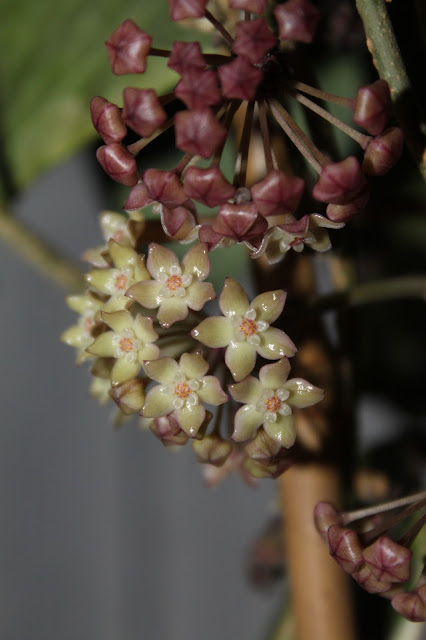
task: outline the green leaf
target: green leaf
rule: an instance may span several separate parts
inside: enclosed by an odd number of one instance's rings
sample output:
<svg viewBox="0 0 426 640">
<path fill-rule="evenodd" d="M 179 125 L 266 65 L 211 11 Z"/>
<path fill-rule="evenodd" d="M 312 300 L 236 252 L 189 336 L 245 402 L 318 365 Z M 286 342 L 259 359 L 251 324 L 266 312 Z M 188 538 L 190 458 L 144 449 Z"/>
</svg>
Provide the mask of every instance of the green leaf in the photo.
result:
<svg viewBox="0 0 426 640">
<path fill-rule="evenodd" d="M 43 170 L 59 162 L 97 135 L 92 126 L 89 109 L 90 99 L 95 95 L 101 95 L 118 104 L 122 104 L 121 92 L 125 86 L 154 87 L 161 93 L 178 81 L 177 75 L 168 69 L 165 58 L 149 58 L 145 75 L 113 76 L 108 62 L 104 42 L 124 19 L 131 18 L 143 29 L 153 36 L 153 47 L 170 48 L 173 40 L 200 40 L 200 33 L 170 21 L 167 1 L 161 0 L 152 2 L 106 0 L 90 2 L 86 0 L 63 0 L 54 5 L 52 1 L 3 0 L 0 27 L 0 41 L 3 45 L 0 60 L 0 129 L 4 154 L 17 188 L 23 188 Z M 209 37 L 204 34 L 201 40 L 208 41 Z"/>
</svg>

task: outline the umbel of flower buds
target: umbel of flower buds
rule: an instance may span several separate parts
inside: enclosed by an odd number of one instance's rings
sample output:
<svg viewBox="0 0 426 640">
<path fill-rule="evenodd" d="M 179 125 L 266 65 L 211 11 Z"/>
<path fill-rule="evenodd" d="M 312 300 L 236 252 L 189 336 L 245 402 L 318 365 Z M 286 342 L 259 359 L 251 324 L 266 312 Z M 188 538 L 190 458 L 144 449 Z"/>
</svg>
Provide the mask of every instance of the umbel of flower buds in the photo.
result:
<svg viewBox="0 0 426 640">
<path fill-rule="evenodd" d="M 289 41 L 302 43 L 306 47 L 313 40 L 320 17 L 319 9 L 308 0 L 287 0 L 274 6 L 272 20 L 265 0 L 229 0 L 229 10 L 244 10 L 244 17 L 235 22 L 232 31 L 211 13 L 205 0 L 169 0 L 170 18 L 174 21 L 206 19 L 211 22 L 221 38 L 221 54 L 204 54 L 197 42 L 174 42 L 169 51 L 155 48 L 152 38 L 131 20 L 125 20 L 106 41 L 108 57 L 114 74 L 144 74 L 151 56 L 167 58 L 167 65 L 178 75 L 173 90 L 164 96 L 158 95 L 155 88 L 124 88 L 122 108 L 97 95 L 91 102 L 93 124 L 105 143 L 97 152 L 98 160 L 111 178 L 131 188 L 124 206 L 127 211 L 138 211 L 152 205 L 161 218 L 162 227 L 171 238 L 190 241 L 197 237 L 210 249 L 235 243 L 245 243 L 255 258 L 263 255 L 274 263 L 283 259 L 290 247 L 300 252 L 306 245 L 317 252 L 330 248 L 328 229 L 339 229 L 346 220 L 365 209 L 371 188 L 366 176 L 382 175 L 392 168 L 402 151 L 402 133 L 397 127 L 386 128 L 392 116 L 389 88 L 384 79 L 360 88 L 355 99 L 344 98 L 320 91 L 295 77 L 290 50 L 286 45 Z M 359 144 L 363 160 L 356 156 L 331 160 L 300 128 L 284 105 L 292 99 L 342 130 Z M 294 144 L 319 177 L 301 212 L 299 206 L 305 186 L 304 176 L 287 175 L 278 165 L 272 129 L 278 126 L 288 144 Z M 184 154 L 175 166 L 166 170 L 153 168 L 140 172 L 136 159 L 154 139 L 169 128 L 174 128 L 176 148 Z M 225 177 L 221 170 L 223 149 L 238 110 L 244 122 L 233 175 Z M 248 184 L 246 169 L 251 151 L 250 139 L 258 131 L 262 135 L 265 175 L 255 184 Z M 341 122 L 309 96 L 345 105 L 352 111 L 354 121 L 364 132 Z M 308 232 L 321 228 L 321 243 L 308 239 L 305 228 L 286 244 L 282 231 L 314 215 Z M 197 208 L 201 204 L 214 209 L 208 224 L 198 224 Z M 124 143 L 128 129 L 141 138 L 137 142 Z M 280 251 L 275 250 L 277 237 L 282 245 Z"/>
</svg>

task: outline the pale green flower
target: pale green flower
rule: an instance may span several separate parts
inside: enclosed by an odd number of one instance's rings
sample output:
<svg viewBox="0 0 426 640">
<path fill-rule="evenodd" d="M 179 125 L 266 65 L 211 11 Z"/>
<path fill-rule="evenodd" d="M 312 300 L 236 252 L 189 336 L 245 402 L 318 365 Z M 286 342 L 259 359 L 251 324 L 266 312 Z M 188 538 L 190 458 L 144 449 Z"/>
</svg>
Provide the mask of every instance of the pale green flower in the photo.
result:
<svg viewBox="0 0 426 640">
<path fill-rule="evenodd" d="M 217 406 L 227 401 L 228 397 L 221 387 L 219 380 L 214 376 L 206 376 L 209 366 L 200 353 L 189 354 L 185 352 L 180 358 L 179 363 L 174 359 L 167 357 L 145 363 L 144 367 L 147 375 L 152 379 L 160 383 L 148 391 L 142 413 L 145 418 L 155 418 L 168 415 L 173 412 L 180 427 L 189 437 L 195 437 L 205 418 L 206 413 L 203 403 Z"/>
<path fill-rule="evenodd" d="M 86 274 L 86 280 L 92 288 L 101 293 L 110 296 L 104 305 L 103 310 L 107 312 L 112 312 L 124 309 L 128 309 L 133 303 L 131 299 L 125 296 L 127 289 L 136 282 L 151 279 L 146 269 L 144 256 L 138 254 L 133 248 L 120 245 L 112 239 L 108 243 L 108 249 L 113 266 L 112 268 L 94 269 Z"/>
<path fill-rule="evenodd" d="M 167 328 L 177 321 L 184 320 L 188 314 L 188 309 L 199 311 L 206 302 L 216 297 L 212 283 L 201 282 L 209 275 L 210 265 L 206 244 L 195 244 L 185 255 L 181 264 L 174 252 L 155 243 L 151 243 L 148 250 L 147 268 L 153 279 L 148 281 L 138 282 L 127 291 L 127 295 L 144 307 L 150 309 L 160 308 L 157 314 L 158 320 L 163 327 Z"/>
<path fill-rule="evenodd" d="M 144 360 L 158 358 L 160 353 L 159 347 L 153 343 L 158 339 L 158 335 L 154 329 L 152 319 L 139 314 L 134 318 L 131 313 L 125 310 L 121 310 L 113 313 L 101 312 L 103 322 L 112 329 L 99 335 L 88 349 L 90 354 L 106 358 L 114 358 L 115 361 L 110 374 L 111 384 L 117 386 L 136 377 Z"/>
<path fill-rule="evenodd" d="M 253 437 L 262 424 L 266 433 L 283 447 L 288 448 L 293 445 L 296 437 L 294 419 L 292 413 L 292 407 L 303 408 L 311 406 L 322 400 L 324 392 L 302 378 L 295 378 L 287 380 L 290 369 L 290 364 L 287 358 L 282 358 L 278 362 L 263 366 L 260 370 L 258 379 L 248 375 L 242 382 L 229 386 L 229 390 L 233 398 L 237 401 L 245 404 L 236 412 L 232 437 L 236 441 L 244 441 Z"/>
<path fill-rule="evenodd" d="M 100 309 L 102 309 L 104 302 L 96 295 L 88 291 L 81 295 L 73 295 L 67 296 L 66 301 L 69 307 L 80 314 L 77 323 L 61 334 L 61 341 L 76 348 L 77 354 L 76 364 L 80 364 L 85 360 L 92 356 L 86 352 L 86 348 L 92 343 L 94 339 L 92 331 L 95 326 L 96 322 L 95 318 Z"/>
<path fill-rule="evenodd" d="M 104 245 L 86 250 L 82 255 L 82 259 L 87 261 L 99 268 L 105 267 L 109 266 L 108 260 L 109 256 L 108 251 L 108 241 L 112 239 L 121 245 L 131 247 L 135 247 L 145 227 L 144 219 L 141 212 L 132 212 L 128 214 L 121 214 L 113 211 L 105 210 L 100 213 L 99 217 L 99 221 L 103 237 L 105 241 Z"/>
<path fill-rule="evenodd" d="M 266 359 L 273 360 L 288 356 L 293 356 L 296 351 L 296 347 L 286 333 L 269 325 L 279 317 L 283 309 L 286 297 L 286 293 L 282 290 L 271 291 L 260 294 L 250 303 L 244 290 L 233 278 L 227 278 L 221 295 L 219 299 L 219 304 L 224 317 L 218 316 L 210 317 L 202 321 L 191 333 L 193 337 L 209 347 L 214 348 L 227 347 L 225 354 L 225 361 L 235 380 L 240 381 L 253 370 L 257 354 Z"/>
</svg>

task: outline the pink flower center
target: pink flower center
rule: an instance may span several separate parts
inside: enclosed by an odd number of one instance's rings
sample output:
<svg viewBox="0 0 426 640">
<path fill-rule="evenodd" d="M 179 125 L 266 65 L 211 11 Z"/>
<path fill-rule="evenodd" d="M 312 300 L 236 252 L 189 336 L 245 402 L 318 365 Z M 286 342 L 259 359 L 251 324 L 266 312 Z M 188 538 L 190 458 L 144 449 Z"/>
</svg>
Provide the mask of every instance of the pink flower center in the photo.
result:
<svg viewBox="0 0 426 640">
<path fill-rule="evenodd" d="M 176 384 L 175 389 L 175 395 L 181 399 L 185 399 L 190 395 L 191 391 L 189 385 L 185 382 L 181 383 Z"/>
<path fill-rule="evenodd" d="M 133 342 L 132 338 L 124 337 L 120 340 L 119 344 L 121 349 L 123 353 L 129 353 L 133 351 Z"/>
<path fill-rule="evenodd" d="M 292 247 L 301 243 L 303 243 L 304 239 L 305 238 L 299 237 L 295 237 L 288 245 Z"/>
<path fill-rule="evenodd" d="M 266 411 L 274 412 L 275 413 L 281 408 L 282 402 L 275 394 L 265 400 L 265 403 Z"/>
<path fill-rule="evenodd" d="M 172 275 L 167 279 L 166 284 L 165 282 L 167 288 L 171 291 L 175 291 L 182 287 L 182 279 L 180 276 L 176 275 Z"/>
<path fill-rule="evenodd" d="M 247 338 L 255 334 L 257 330 L 257 326 L 255 322 L 252 320 L 245 318 L 244 318 L 239 327 L 240 330 L 246 338 Z"/>
<path fill-rule="evenodd" d="M 84 331 L 89 334 L 92 327 L 94 323 L 93 318 L 89 317 L 86 317 L 84 320 Z"/>
<path fill-rule="evenodd" d="M 115 285 L 116 289 L 122 291 L 127 289 L 128 288 L 127 283 L 127 276 L 123 274 L 121 274 L 116 277 L 115 281 Z"/>
<path fill-rule="evenodd" d="M 118 242 L 123 238 L 125 234 L 124 230 L 118 230 L 115 234 L 111 236 L 114 241 Z"/>
</svg>

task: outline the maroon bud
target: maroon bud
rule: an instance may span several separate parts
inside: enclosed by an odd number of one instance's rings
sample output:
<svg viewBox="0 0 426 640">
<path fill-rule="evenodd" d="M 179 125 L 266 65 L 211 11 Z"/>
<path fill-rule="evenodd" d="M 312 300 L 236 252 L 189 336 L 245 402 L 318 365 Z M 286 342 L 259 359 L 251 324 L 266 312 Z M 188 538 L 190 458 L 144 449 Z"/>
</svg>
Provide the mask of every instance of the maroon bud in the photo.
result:
<svg viewBox="0 0 426 640">
<path fill-rule="evenodd" d="M 293 213 L 298 207 L 304 187 L 304 181 L 300 178 L 292 176 L 288 176 L 279 170 L 272 170 L 263 180 L 253 186 L 251 189 L 252 198 L 260 213 L 265 216 Z"/>
<path fill-rule="evenodd" d="M 122 118 L 127 125 L 142 137 L 148 137 L 167 119 L 167 115 L 160 103 L 154 90 L 150 89 L 124 88 L 123 97 L 124 104 L 122 114 Z"/>
<path fill-rule="evenodd" d="M 203 204 L 211 208 L 223 203 L 232 198 L 235 192 L 235 187 L 228 182 L 224 177 L 220 169 L 216 167 L 206 168 L 189 167 L 185 173 L 185 181 L 184 186 L 185 192 L 188 198 L 192 198 Z"/>
<path fill-rule="evenodd" d="M 161 209 L 161 221 L 163 229 L 168 236 L 173 237 L 177 234 L 185 229 L 187 231 L 183 235 L 184 238 L 195 225 L 195 220 L 193 215 L 187 207 L 179 206 L 172 209 L 162 206 Z M 177 240 L 181 238 L 174 238 Z"/>
<path fill-rule="evenodd" d="M 329 526 L 327 534 L 330 552 L 331 555 L 347 573 L 351 574 L 361 566 L 362 562 L 362 547 L 356 532 L 348 528 L 344 528 L 337 524 Z"/>
<path fill-rule="evenodd" d="M 102 97 L 96 96 L 91 100 L 90 107 L 92 122 L 98 134 L 102 137 L 106 144 L 114 142 L 118 143 L 127 135 L 127 129 L 122 119 L 120 110 L 118 106 L 108 101 Z"/>
<path fill-rule="evenodd" d="M 204 158 L 209 158 L 215 151 L 225 140 L 227 136 L 227 130 L 215 117 L 213 113 L 210 109 L 204 109 L 200 110 L 180 111 L 174 116 L 175 126 L 176 146 L 186 152 L 195 155 L 199 155 Z"/>
<path fill-rule="evenodd" d="M 238 242 L 252 239 L 258 236 L 262 236 L 266 233 L 268 226 L 266 219 L 258 213 L 256 205 L 254 203 L 245 205 L 228 203 L 221 206 L 217 215 L 212 225 L 213 231 L 220 233 L 224 236 L 234 239 Z"/>
<path fill-rule="evenodd" d="M 266 7 L 267 0 L 229 0 L 229 7 L 233 9 L 249 11 L 253 13 L 259 14 L 263 13 Z"/>
<path fill-rule="evenodd" d="M 160 439 L 165 446 L 178 445 L 184 445 L 188 442 L 188 437 L 186 434 L 180 427 L 173 412 L 169 415 L 157 418 L 153 420 L 150 426 L 152 433 Z"/>
<path fill-rule="evenodd" d="M 142 381 L 139 379 L 132 379 L 117 387 L 112 388 L 109 393 L 120 409 L 125 415 L 130 415 L 141 411 L 143 405 L 145 400 L 144 386 Z"/>
<path fill-rule="evenodd" d="M 340 204 L 330 204 L 327 206 L 326 213 L 327 217 L 334 222 L 342 222 L 362 212 L 367 204 L 370 194 L 370 188 L 367 182 L 363 191 L 352 200 L 346 204 L 338 205 Z"/>
<path fill-rule="evenodd" d="M 392 108 L 390 93 L 388 84 L 385 80 L 381 79 L 369 85 L 360 88 L 357 93 L 354 112 L 354 122 L 363 128 L 373 136 L 380 134 L 383 130 L 391 116 Z"/>
<path fill-rule="evenodd" d="M 328 538 L 327 533 L 330 526 L 340 524 L 340 515 L 333 505 L 324 501 L 316 504 L 314 511 L 314 523 L 317 530 L 325 542 L 328 542 Z"/>
<path fill-rule="evenodd" d="M 349 156 L 343 161 L 336 163 L 331 163 L 323 167 L 318 181 L 314 187 L 312 193 L 313 197 L 321 202 L 325 202 L 335 204 L 346 204 L 355 198 L 365 187 L 367 181 L 362 171 L 358 160 L 353 156 Z"/>
<path fill-rule="evenodd" d="M 114 180 L 126 186 L 134 186 L 138 181 L 138 175 L 136 162 L 133 156 L 121 145 L 117 143 L 112 143 L 107 145 L 102 146 L 97 150 L 96 155 L 99 162 L 107 174 Z"/>
<path fill-rule="evenodd" d="M 217 75 L 215 71 L 206 71 L 193 68 L 183 71 L 182 79 L 175 88 L 174 92 L 175 96 L 184 102 L 189 109 L 203 109 L 213 105 L 221 101 L 221 94 L 219 88 Z"/>
<path fill-rule="evenodd" d="M 414 590 L 414 592 L 402 593 L 395 595 L 391 602 L 393 608 L 402 616 L 413 622 L 426 622 L 426 602 L 425 593 L 423 596 Z"/>
<path fill-rule="evenodd" d="M 367 147 L 364 157 L 362 168 L 365 173 L 369 175 L 385 175 L 396 163 L 401 155 L 403 147 L 403 134 L 401 129 L 397 127 L 392 127 L 387 129 L 381 134 L 371 140 Z"/>
<path fill-rule="evenodd" d="M 173 44 L 170 56 L 168 62 L 168 67 L 180 74 L 191 69 L 197 69 L 202 70 L 206 68 L 206 63 L 201 51 L 200 44 L 197 42 L 185 42 L 175 41 Z"/>
<path fill-rule="evenodd" d="M 187 199 L 182 182 L 173 171 L 167 171 L 156 169 L 147 169 L 143 175 L 143 181 L 147 190 L 148 195 L 152 201 L 159 202 L 165 206 L 171 208 L 175 207 L 184 203 Z"/>
<path fill-rule="evenodd" d="M 250 61 L 243 56 L 238 56 L 231 62 L 223 65 L 218 69 L 223 95 L 228 98 L 232 98 L 244 100 L 251 100 L 255 97 L 257 89 L 263 78 L 263 72 L 258 68 L 252 65 Z"/>
<path fill-rule="evenodd" d="M 374 575 L 370 567 L 370 566 L 363 564 L 360 568 L 352 573 L 352 578 L 364 589 L 369 593 L 383 594 L 390 590 L 393 586 L 391 582 L 378 580 Z"/>
<path fill-rule="evenodd" d="M 138 27 L 132 20 L 127 19 L 117 28 L 106 42 L 107 54 L 114 74 L 119 75 L 131 73 L 143 73 L 146 68 L 146 58 L 149 53 L 152 42 L 152 38 Z"/>
<path fill-rule="evenodd" d="M 273 11 L 278 24 L 279 36 L 281 40 L 286 41 L 292 40 L 307 43 L 312 42 L 316 28 L 320 18 L 320 11 L 307 0 L 288 0 L 288 1 L 275 7 Z"/>
<path fill-rule="evenodd" d="M 211 225 L 201 225 L 198 236 L 200 242 L 206 244 L 208 251 L 211 251 L 220 245 L 224 237 L 223 234 L 214 232 Z"/>
<path fill-rule="evenodd" d="M 124 211 L 135 211 L 141 209 L 147 205 L 152 204 L 153 200 L 149 195 L 148 191 L 144 183 L 140 180 L 131 190 L 125 203 L 123 207 Z"/>
<path fill-rule="evenodd" d="M 410 577 L 411 567 L 410 567 L 412 551 L 398 544 L 387 536 L 380 536 L 374 543 L 363 550 L 362 555 L 364 560 L 369 566 L 376 579 L 380 581 L 395 582 L 406 582 Z"/>
<path fill-rule="evenodd" d="M 234 53 L 245 56 L 250 62 L 255 63 L 261 62 L 268 51 L 279 44 L 277 38 L 271 31 L 263 18 L 259 18 L 251 21 L 241 21 L 237 23 L 234 41 L 232 48 Z"/>
<path fill-rule="evenodd" d="M 171 18 L 174 21 L 178 21 L 187 18 L 201 18 L 204 14 L 206 5 L 208 0 L 168 0 Z"/>
</svg>

